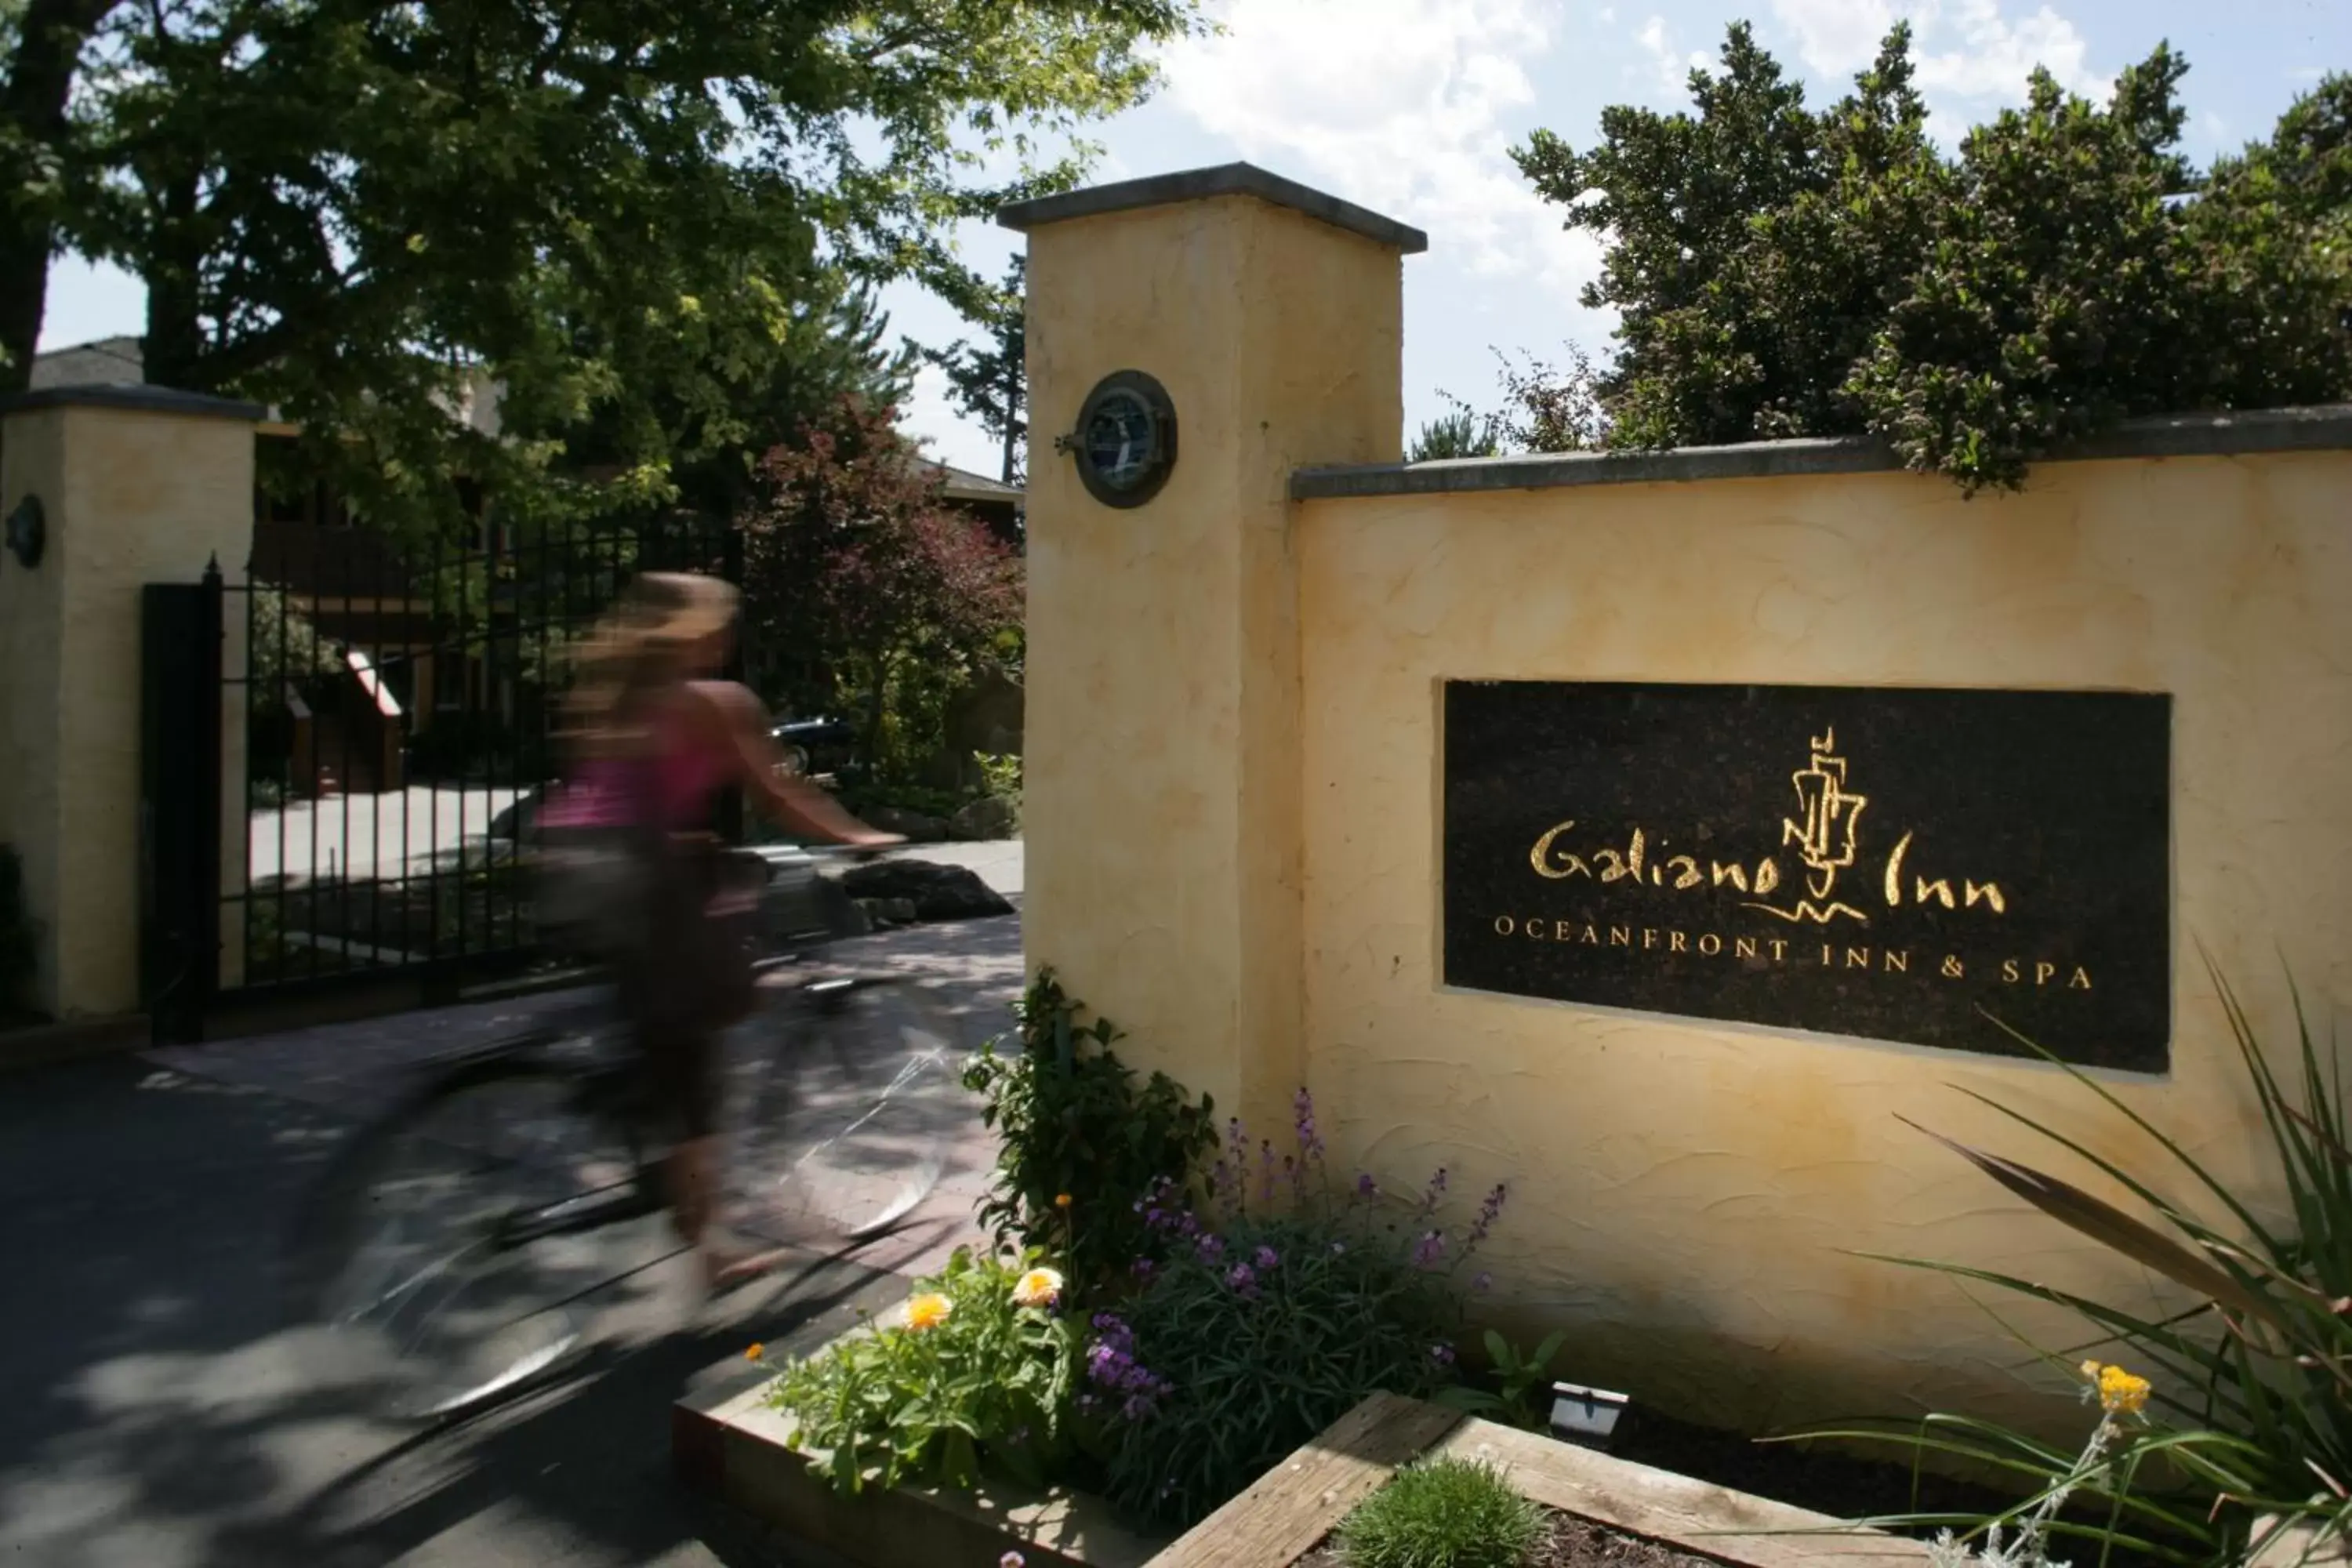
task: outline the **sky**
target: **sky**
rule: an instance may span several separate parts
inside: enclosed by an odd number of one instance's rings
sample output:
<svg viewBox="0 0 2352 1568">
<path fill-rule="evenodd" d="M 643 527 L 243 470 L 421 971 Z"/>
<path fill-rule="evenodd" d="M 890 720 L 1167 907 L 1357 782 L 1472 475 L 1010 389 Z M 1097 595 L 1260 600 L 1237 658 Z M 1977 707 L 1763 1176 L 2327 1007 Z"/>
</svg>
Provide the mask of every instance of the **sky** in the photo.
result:
<svg viewBox="0 0 2352 1568">
<path fill-rule="evenodd" d="M 1557 357 L 1564 342 L 1605 356 L 1612 321 L 1578 304 L 1578 289 L 1599 271 L 1599 239 L 1566 233 L 1512 164 L 1508 151 L 1544 126 L 1580 151 L 1591 145 L 1602 108 L 1623 102 L 1666 110 L 1685 106 L 1689 68 L 1710 62 L 1728 23 L 1744 18 L 1818 103 L 1840 95 L 1895 19 L 1912 20 L 1919 83 L 1943 142 L 2021 99 L 2036 63 L 2074 89 L 2103 98 L 2118 69 L 2168 39 L 2188 58 L 2189 151 L 2200 160 L 2265 134 L 2282 111 L 2327 69 L 2352 69 L 2352 0 L 1205 0 L 1221 30 L 1164 49 L 1161 85 L 1150 100 L 1087 132 L 1104 151 L 1091 177 L 1101 182 L 1244 160 L 1425 229 L 1431 249 L 1404 262 L 1404 385 L 1407 432 L 1444 411 L 1447 393 L 1486 408 L 1497 400 L 1496 349 Z M 144 294 L 135 279 L 68 257 L 55 270 L 41 342 L 46 349 L 141 330 Z M 920 376 L 904 422 L 941 460 L 992 475 L 999 466 L 996 444 L 956 416 L 935 369 Z M 915 287 L 898 286 L 883 297 L 895 331 L 937 346 L 970 333 L 953 312 Z M 974 222 L 957 235 L 963 254 L 987 275 L 1000 276 L 1020 237 Z"/>
</svg>

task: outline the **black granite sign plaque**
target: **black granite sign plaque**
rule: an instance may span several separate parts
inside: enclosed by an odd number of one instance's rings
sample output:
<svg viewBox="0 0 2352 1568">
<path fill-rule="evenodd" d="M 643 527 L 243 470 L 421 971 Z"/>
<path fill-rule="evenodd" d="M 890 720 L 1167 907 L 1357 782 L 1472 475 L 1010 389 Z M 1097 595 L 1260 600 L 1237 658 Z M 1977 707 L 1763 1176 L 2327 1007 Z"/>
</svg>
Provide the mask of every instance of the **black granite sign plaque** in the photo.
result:
<svg viewBox="0 0 2352 1568">
<path fill-rule="evenodd" d="M 2079 1064 L 2160 1071 L 2168 1068 L 2171 1007 L 2169 696 L 2116 692 L 1449 681 L 1444 693 L 1444 980 L 1453 986 L 1989 1053 L 2027 1054 L 2001 1025 Z"/>
</svg>

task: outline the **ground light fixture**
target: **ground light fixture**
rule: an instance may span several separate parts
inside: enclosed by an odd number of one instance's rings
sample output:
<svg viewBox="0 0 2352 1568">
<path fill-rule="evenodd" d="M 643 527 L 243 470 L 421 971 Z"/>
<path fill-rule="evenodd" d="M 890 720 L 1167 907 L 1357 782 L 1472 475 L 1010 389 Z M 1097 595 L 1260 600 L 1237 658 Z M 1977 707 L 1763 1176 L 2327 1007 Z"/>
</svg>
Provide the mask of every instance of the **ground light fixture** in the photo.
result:
<svg viewBox="0 0 2352 1568">
<path fill-rule="evenodd" d="M 1630 1406 L 1630 1395 L 1564 1383 L 1552 1384 L 1554 1400 L 1548 1422 L 1553 1437 L 1605 1453 L 1613 1448 L 1621 1420 Z"/>
</svg>

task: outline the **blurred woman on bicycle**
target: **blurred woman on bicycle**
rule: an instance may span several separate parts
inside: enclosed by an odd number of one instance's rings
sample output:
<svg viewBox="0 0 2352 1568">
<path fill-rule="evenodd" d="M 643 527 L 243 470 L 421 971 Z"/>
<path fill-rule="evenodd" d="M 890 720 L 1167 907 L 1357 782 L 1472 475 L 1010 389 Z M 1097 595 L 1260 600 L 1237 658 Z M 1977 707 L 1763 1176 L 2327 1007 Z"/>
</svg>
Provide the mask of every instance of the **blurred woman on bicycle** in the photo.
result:
<svg viewBox="0 0 2352 1568">
<path fill-rule="evenodd" d="M 760 700 L 741 684 L 715 678 L 727 662 L 740 606 L 735 588 L 707 575 L 646 573 L 636 577 L 583 650 L 565 720 L 566 781 L 541 817 L 553 875 L 543 896 L 551 922 L 612 967 L 646 1069 L 650 1112 L 674 1144 L 667 1164 L 674 1218 L 682 1237 L 700 1253 L 708 1286 L 726 1286 L 769 1262 L 709 1241 L 719 1168 L 720 1033 L 751 1007 L 757 899 L 765 868 L 726 848 L 711 829 L 719 795 L 734 786 L 791 833 L 853 847 L 880 849 L 902 841 L 857 821 L 818 787 L 790 774 Z"/>
</svg>

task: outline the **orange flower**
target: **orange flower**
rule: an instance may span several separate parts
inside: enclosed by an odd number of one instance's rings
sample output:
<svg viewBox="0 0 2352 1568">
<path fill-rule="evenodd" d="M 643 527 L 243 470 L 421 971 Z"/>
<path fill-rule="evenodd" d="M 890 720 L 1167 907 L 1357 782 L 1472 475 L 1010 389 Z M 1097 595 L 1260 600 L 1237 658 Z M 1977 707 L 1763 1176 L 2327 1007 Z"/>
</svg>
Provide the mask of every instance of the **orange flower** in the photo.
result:
<svg viewBox="0 0 2352 1568">
<path fill-rule="evenodd" d="M 922 1293 L 910 1298 L 908 1309 L 908 1325 L 912 1331 L 925 1331 L 934 1328 L 947 1321 L 952 1310 L 952 1304 L 946 1296 L 935 1293 Z"/>
<path fill-rule="evenodd" d="M 761 1359 L 764 1353 L 764 1344 L 760 1342 L 754 1342 L 746 1349 L 744 1358 L 748 1361 L 756 1363 Z"/>
<path fill-rule="evenodd" d="M 1019 1279 L 1012 1294 L 1014 1305 L 1028 1308 L 1050 1308 L 1059 1301 L 1065 1282 L 1062 1274 L 1049 1268 L 1038 1268 L 1026 1272 Z"/>
<path fill-rule="evenodd" d="M 1057 1195 L 1054 1201 L 1055 1206 L 1058 1209 L 1067 1211 L 1072 1205 L 1074 1201 L 1072 1195 L 1066 1192 Z"/>
</svg>

